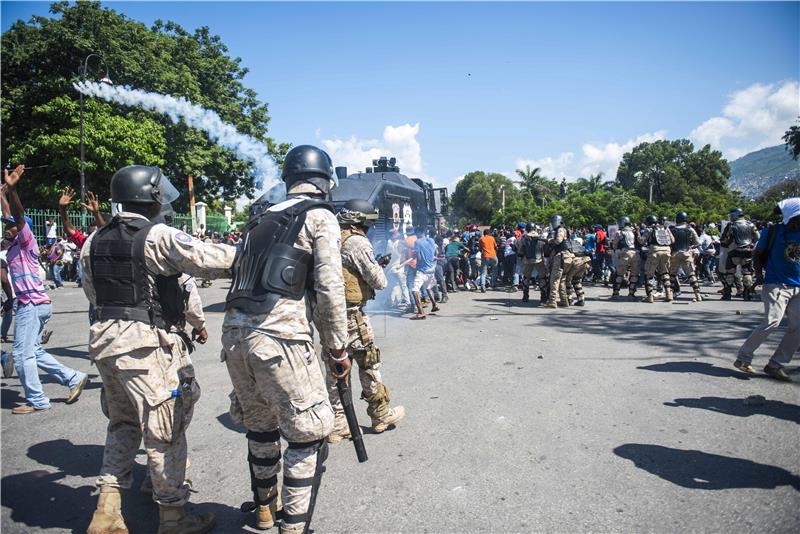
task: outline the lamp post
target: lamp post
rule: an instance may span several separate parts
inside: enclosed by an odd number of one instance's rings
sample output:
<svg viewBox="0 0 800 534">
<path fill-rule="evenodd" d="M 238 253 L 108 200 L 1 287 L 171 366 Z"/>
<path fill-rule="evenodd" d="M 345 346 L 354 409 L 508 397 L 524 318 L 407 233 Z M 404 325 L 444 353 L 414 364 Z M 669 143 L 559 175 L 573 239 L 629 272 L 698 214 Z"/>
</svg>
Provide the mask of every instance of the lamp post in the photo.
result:
<svg viewBox="0 0 800 534">
<path fill-rule="evenodd" d="M 501 212 L 504 213 L 505 205 L 505 185 L 501 185 L 500 188 L 501 193 L 502 195 L 501 208 Z"/>
<path fill-rule="evenodd" d="M 85 164 L 84 120 L 84 94 L 80 91 L 80 159 L 81 205 L 81 227 L 86 228 L 86 210 L 83 206 L 86 201 Z M 102 57 L 95 53 L 90 53 L 84 60 L 79 68 L 80 79 L 82 83 L 85 81 L 88 68 L 88 62 L 93 57 L 98 58 L 102 63 L 105 70 L 105 75 L 99 82 L 112 85 L 109 75 L 108 66 Z"/>
</svg>

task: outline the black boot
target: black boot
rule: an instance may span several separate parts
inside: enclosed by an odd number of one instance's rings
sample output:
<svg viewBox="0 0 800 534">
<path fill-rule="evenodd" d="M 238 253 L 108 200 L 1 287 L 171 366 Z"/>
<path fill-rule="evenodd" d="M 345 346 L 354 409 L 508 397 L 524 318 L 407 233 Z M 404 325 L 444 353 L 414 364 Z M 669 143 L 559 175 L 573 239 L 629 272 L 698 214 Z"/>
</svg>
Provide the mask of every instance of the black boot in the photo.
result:
<svg viewBox="0 0 800 534">
<path fill-rule="evenodd" d="M 522 302 L 525 303 L 529 301 L 529 287 L 526 283 L 524 286 L 523 284 L 523 289 Z"/>
</svg>

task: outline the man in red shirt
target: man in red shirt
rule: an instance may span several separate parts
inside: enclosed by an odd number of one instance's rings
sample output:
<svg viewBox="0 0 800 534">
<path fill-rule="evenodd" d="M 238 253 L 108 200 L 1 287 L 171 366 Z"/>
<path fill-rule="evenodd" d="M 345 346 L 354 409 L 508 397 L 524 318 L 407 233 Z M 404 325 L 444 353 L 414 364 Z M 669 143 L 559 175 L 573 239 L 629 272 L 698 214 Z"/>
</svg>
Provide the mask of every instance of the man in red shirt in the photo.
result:
<svg viewBox="0 0 800 534">
<path fill-rule="evenodd" d="M 602 280 L 604 268 L 606 252 L 606 248 L 605 244 L 607 235 L 600 224 L 595 225 L 596 251 L 593 269 L 594 272 L 593 277 L 593 282 L 598 282 Z"/>
<path fill-rule="evenodd" d="M 59 208 L 62 225 L 69 241 L 73 243 L 78 247 L 75 253 L 79 258 L 81 249 L 88 236 L 80 230 L 73 227 L 70 220 L 67 210 L 75 194 L 74 190 L 68 187 L 62 191 L 59 200 Z M 98 200 L 92 192 L 87 192 L 87 204 L 81 204 L 85 209 L 94 215 L 96 226 L 94 225 L 89 227 L 89 236 L 99 226 L 103 226 L 105 223 L 103 216 L 100 212 Z M 82 271 L 81 262 L 77 262 L 79 287 L 82 277 Z"/>
</svg>

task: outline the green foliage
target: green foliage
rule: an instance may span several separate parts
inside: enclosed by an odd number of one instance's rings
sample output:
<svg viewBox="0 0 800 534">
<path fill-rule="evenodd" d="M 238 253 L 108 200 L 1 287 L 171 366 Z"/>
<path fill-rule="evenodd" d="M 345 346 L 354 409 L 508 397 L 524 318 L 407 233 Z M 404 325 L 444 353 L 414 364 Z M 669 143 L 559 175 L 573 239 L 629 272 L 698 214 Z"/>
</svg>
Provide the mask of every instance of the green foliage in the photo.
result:
<svg viewBox="0 0 800 534">
<path fill-rule="evenodd" d="M 800 126 L 794 125 L 787 130 L 782 138 L 786 146 L 786 150 L 790 152 L 794 160 L 797 160 L 800 155 Z"/>
<path fill-rule="evenodd" d="M 474 221 L 488 221 L 496 211 L 500 210 L 502 206 L 503 189 L 505 193 L 506 205 L 507 207 L 517 200 L 520 195 L 520 191 L 514 187 L 513 182 L 503 175 L 498 173 L 486 173 L 482 171 L 475 171 L 465 175 L 457 184 L 451 199 L 451 204 L 456 218 L 463 218 Z"/>
<path fill-rule="evenodd" d="M 268 109 L 243 82 L 247 69 L 241 66 L 241 59 L 229 57 L 227 47 L 204 26 L 191 33 L 174 23 L 157 21 L 151 29 L 95 2 L 80 1 L 70 6 L 67 2 L 53 3 L 50 9 L 55 18 L 33 17 L 29 22 L 17 21 L 2 36 L 2 152 L 8 162 L 24 162 L 30 169 L 25 176 L 32 186 L 21 191 L 26 205 L 52 205 L 55 201 L 53 191 L 66 185 L 79 188 L 79 95 L 72 86 L 83 60 L 91 53 L 97 53 L 106 61 L 113 83 L 179 96 L 214 111 L 240 131 L 267 143 L 273 156 L 280 161 L 290 145 L 276 143 L 267 136 Z M 203 133 L 171 122 L 167 117 L 133 108 L 86 99 L 84 116 L 87 188 L 107 199 L 109 178 L 119 168 L 130 163 L 159 164 L 179 189 L 186 190 L 186 176 L 195 176 L 196 200 L 231 200 L 253 192 L 250 163 L 237 160 L 231 152 L 210 142 Z M 103 74 L 102 62 L 92 57 L 86 78 L 98 80 Z M 184 194 L 177 209 L 184 209 L 188 200 Z"/>
</svg>

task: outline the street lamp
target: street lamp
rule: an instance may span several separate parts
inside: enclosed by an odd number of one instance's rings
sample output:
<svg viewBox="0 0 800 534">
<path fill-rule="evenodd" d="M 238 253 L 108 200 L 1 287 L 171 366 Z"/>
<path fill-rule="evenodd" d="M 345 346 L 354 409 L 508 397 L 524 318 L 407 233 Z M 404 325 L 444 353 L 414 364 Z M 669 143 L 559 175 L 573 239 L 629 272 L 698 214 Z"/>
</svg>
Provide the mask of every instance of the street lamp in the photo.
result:
<svg viewBox="0 0 800 534">
<path fill-rule="evenodd" d="M 505 205 L 505 184 L 504 184 L 500 186 L 500 190 L 502 195 L 502 203 L 501 212 L 504 213 Z"/>
<path fill-rule="evenodd" d="M 83 206 L 86 201 L 85 166 L 84 124 L 84 96 L 82 92 L 79 92 L 80 96 L 80 159 L 81 205 L 81 224 L 84 229 L 86 226 L 86 210 Z M 101 61 L 105 70 L 105 75 L 101 78 L 100 83 L 112 85 L 107 64 L 101 56 L 95 53 L 90 53 L 79 67 L 80 81 L 85 82 L 89 59 L 94 57 Z"/>
</svg>

